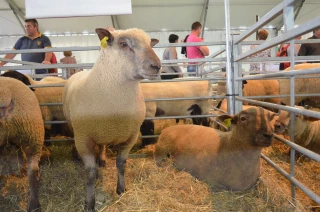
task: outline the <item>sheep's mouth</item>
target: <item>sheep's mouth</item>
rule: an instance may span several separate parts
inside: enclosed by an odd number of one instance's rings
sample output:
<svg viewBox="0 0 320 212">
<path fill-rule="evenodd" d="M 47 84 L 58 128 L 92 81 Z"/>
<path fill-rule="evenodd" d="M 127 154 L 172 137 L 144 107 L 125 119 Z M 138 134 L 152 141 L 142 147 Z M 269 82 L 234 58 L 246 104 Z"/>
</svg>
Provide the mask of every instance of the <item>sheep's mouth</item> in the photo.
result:
<svg viewBox="0 0 320 212">
<path fill-rule="evenodd" d="M 149 80 L 156 79 L 158 76 L 158 74 L 151 74 L 147 73 L 143 73 L 141 74 L 144 79 L 151 79 Z"/>
<path fill-rule="evenodd" d="M 266 136 L 258 136 L 257 138 L 256 136 L 255 142 L 258 146 L 265 147 L 267 147 L 271 145 L 273 141 L 274 137 L 272 136 L 264 137 Z"/>
</svg>

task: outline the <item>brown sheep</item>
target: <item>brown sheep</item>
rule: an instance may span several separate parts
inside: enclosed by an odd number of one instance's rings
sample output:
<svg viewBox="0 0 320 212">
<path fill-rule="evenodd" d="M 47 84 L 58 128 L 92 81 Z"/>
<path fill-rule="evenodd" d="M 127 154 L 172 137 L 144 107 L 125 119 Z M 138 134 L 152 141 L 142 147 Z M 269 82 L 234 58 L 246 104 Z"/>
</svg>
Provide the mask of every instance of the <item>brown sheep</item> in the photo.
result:
<svg viewBox="0 0 320 212">
<path fill-rule="evenodd" d="M 320 78 L 303 78 L 299 79 L 295 79 L 295 93 L 298 94 L 306 94 L 319 93 L 319 90 Z M 302 101 L 309 101 L 309 104 L 314 104 L 311 106 L 316 106 L 320 104 L 320 98 L 319 96 L 309 97 L 308 97 L 299 96 L 295 97 L 295 105 L 299 105 Z M 290 94 L 290 80 L 288 79 L 279 79 L 279 94 L 282 95 L 286 95 Z M 320 63 L 307 63 L 303 64 L 299 64 L 294 66 L 294 70 L 308 69 L 315 68 L 320 68 Z M 290 105 L 290 97 L 284 97 L 286 98 L 281 98 L 281 103 L 286 105 Z M 314 75 L 309 75 L 312 76 L 320 76 L 319 74 L 312 74 Z M 292 69 L 288 68 L 284 71 L 289 71 Z"/>
<path fill-rule="evenodd" d="M 230 118 L 234 126 L 230 132 L 221 132 L 212 128 L 195 125 L 178 125 L 169 127 L 164 130 L 159 137 L 155 152 L 155 159 L 157 164 L 161 164 L 170 155 L 173 159 L 178 169 L 188 171 L 194 176 L 206 182 L 215 189 L 223 189 L 227 190 L 240 191 L 248 189 L 255 185 L 260 173 L 260 157 L 262 148 L 271 145 L 273 138 L 273 127 L 270 123 L 274 116 L 274 113 L 259 107 L 254 107 L 242 111 L 234 116 L 222 115 L 220 119 Z"/>
</svg>

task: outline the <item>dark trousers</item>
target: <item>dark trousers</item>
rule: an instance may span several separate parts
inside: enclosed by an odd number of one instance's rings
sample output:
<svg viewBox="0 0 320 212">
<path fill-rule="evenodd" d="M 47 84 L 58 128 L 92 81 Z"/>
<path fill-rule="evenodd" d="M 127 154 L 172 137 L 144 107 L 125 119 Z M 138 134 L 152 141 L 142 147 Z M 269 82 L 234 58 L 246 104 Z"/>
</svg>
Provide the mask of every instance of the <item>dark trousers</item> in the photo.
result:
<svg viewBox="0 0 320 212">
<path fill-rule="evenodd" d="M 177 75 L 161 75 L 161 79 L 163 80 L 167 80 L 175 78 L 179 78 L 179 77 L 178 73 Z"/>
</svg>

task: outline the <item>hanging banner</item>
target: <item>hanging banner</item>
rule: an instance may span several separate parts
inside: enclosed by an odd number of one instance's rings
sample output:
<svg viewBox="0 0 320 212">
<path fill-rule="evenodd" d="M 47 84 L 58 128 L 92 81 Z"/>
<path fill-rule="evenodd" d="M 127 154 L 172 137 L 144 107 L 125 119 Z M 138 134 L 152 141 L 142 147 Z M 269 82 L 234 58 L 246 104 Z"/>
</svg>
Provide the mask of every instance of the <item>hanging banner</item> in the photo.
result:
<svg viewBox="0 0 320 212">
<path fill-rule="evenodd" d="M 52 18 L 73 17 L 94 16 L 117 15 L 128 14 L 132 14 L 132 9 L 131 0 L 53 0 L 25 0 L 26 17 L 27 19 L 34 18 Z"/>
</svg>

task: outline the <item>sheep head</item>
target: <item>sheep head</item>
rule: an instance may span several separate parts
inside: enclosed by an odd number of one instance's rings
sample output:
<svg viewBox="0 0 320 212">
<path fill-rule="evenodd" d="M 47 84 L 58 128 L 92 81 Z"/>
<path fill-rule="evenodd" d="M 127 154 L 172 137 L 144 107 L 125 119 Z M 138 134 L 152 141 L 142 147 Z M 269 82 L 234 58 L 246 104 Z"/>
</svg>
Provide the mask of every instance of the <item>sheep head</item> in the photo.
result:
<svg viewBox="0 0 320 212">
<path fill-rule="evenodd" d="M 130 78 L 134 80 L 147 79 L 154 79 L 158 77 L 159 71 L 161 67 L 161 63 L 159 59 L 151 47 L 158 43 L 158 39 L 152 39 L 142 30 L 138 29 L 118 30 L 111 32 L 106 29 L 99 28 L 95 30 L 100 40 L 105 44 L 106 48 L 101 49 L 104 51 L 106 56 L 109 54 L 115 55 L 117 54 L 116 58 L 123 63 L 128 71 L 126 74 Z M 113 62 L 117 62 L 113 58 Z M 133 72 L 128 72 L 131 70 Z"/>
<path fill-rule="evenodd" d="M 283 110 L 281 111 L 279 111 L 279 116 L 274 125 L 276 134 L 289 134 L 289 129 L 291 122 L 290 116 L 290 112 Z M 306 126 L 306 122 L 310 121 L 310 122 L 314 121 L 318 121 L 319 119 L 314 118 L 302 115 L 303 114 L 295 113 L 294 118 L 295 116 L 295 133 L 297 133 L 297 131 L 302 132 L 303 130 Z M 295 107 L 300 109 L 304 109 L 304 108 L 299 106 L 295 106 Z"/>
<path fill-rule="evenodd" d="M 236 115 L 232 116 L 228 115 L 223 115 L 218 117 L 219 121 L 223 123 L 225 119 L 231 119 L 230 122 L 232 126 L 231 129 L 231 134 L 236 136 L 243 135 L 240 139 L 246 140 L 247 139 L 251 141 L 253 145 L 265 147 L 271 145 L 273 138 L 274 127 L 271 123 L 275 115 L 275 113 L 264 109 L 260 107 L 252 107 L 242 111 Z M 238 139 L 240 138 L 235 138 Z"/>
</svg>

